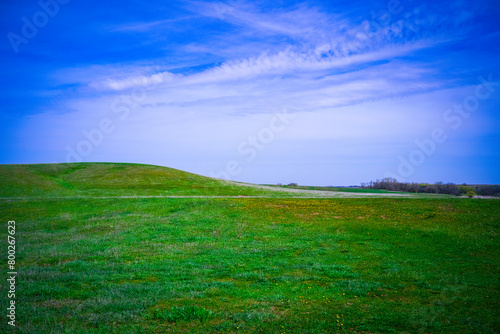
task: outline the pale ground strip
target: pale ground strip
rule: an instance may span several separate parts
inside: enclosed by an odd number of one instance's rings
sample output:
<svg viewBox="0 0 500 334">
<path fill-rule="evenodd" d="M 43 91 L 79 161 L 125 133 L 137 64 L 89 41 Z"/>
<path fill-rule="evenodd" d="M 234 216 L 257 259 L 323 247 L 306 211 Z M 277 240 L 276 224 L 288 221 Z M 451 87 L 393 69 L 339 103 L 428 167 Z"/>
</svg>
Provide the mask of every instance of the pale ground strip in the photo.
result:
<svg viewBox="0 0 500 334">
<path fill-rule="evenodd" d="M 0 197 L 0 200 L 36 200 L 59 199 L 108 199 L 158 198 L 219 198 L 281 198 L 278 193 L 285 193 L 290 195 L 282 198 L 371 198 L 383 197 L 386 198 L 410 198 L 417 197 L 417 195 L 402 193 L 367 193 L 353 192 L 331 191 L 316 190 L 294 189 L 246 183 L 224 180 L 219 180 L 231 186 L 236 186 L 244 188 L 255 188 L 274 192 L 279 196 L 267 195 L 229 195 L 225 196 L 217 195 L 210 196 L 204 195 L 143 195 L 117 196 L 84 196 L 32 197 Z M 496 198 L 485 196 L 477 196 L 474 198 Z M 427 194 L 431 196 L 434 194 Z"/>
<path fill-rule="evenodd" d="M 226 181 L 229 185 L 233 185 L 246 187 L 250 187 L 273 191 L 279 192 L 283 192 L 292 193 L 299 195 L 298 198 L 345 198 L 368 197 L 408 197 L 411 195 L 405 194 L 400 194 L 372 193 L 360 193 L 333 191 L 312 190 L 296 189 L 284 188 L 253 184 L 246 183 L 242 183 L 231 181 Z"/>
</svg>

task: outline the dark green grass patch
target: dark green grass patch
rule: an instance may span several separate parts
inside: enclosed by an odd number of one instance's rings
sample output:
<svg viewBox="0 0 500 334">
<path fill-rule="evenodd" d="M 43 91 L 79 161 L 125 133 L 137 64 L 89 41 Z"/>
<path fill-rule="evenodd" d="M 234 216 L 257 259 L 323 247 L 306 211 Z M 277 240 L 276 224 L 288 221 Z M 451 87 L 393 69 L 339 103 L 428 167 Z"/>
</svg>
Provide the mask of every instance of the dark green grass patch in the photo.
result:
<svg viewBox="0 0 500 334">
<path fill-rule="evenodd" d="M 198 320 L 203 322 L 216 316 L 212 311 L 202 308 L 195 306 L 183 306 L 181 307 L 173 307 L 169 309 L 153 309 L 150 313 L 149 318 L 154 319 L 160 320 L 164 320 L 170 322 L 189 321 Z"/>
</svg>

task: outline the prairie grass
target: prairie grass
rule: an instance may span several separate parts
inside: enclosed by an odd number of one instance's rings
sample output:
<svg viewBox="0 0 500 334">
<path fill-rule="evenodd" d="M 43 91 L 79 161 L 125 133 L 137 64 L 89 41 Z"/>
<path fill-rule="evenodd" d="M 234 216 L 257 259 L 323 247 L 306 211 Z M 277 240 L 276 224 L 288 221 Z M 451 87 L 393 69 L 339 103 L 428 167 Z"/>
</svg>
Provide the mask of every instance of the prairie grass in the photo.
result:
<svg viewBox="0 0 500 334">
<path fill-rule="evenodd" d="M 340 333 L 345 332 L 388 333 L 496 333 L 500 327 L 499 310 L 500 247 L 498 240 L 500 220 L 500 200 L 438 199 L 376 199 L 196 198 L 189 199 L 170 198 L 74 199 L 1 200 L 0 207 L 5 232 L 7 220 L 16 220 L 18 286 L 16 294 L 17 333 Z M 2 285 L 2 305 L 6 305 L 6 285 Z M 4 320 L 0 325 L 3 333 L 8 329 Z M 5 259 L 7 247 L 1 249 Z"/>
</svg>

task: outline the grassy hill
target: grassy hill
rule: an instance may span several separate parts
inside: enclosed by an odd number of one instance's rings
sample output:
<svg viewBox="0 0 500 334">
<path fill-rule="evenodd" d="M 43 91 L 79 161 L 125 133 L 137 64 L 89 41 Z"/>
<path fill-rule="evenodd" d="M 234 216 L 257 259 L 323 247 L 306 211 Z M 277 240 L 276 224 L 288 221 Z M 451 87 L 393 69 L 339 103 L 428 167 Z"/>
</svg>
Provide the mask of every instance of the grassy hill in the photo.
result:
<svg viewBox="0 0 500 334">
<path fill-rule="evenodd" d="M 209 196 L 266 195 L 271 191 L 251 187 L 239 186 L 226 181 L 202 176 L 171 168 L 150 165 L 121 163 L 69 163 L 67 164 L 38 164 L 0 165 L 0 197 L 39 197 L 110 196 Z"/>
<path fill-rule="evenodd" d="M 0 198 L 11 198 L 96 197 L 131 197 L 160 196 L 164 197 L 173 196 L 255 196 L 278 197 L 346 197 L 388 196 L 435 197 L 444 195 L 399 193 L 380 190 L 352 189 L 346 188 L 291 186 L 263 186 L 211 178 L 175 169 L 160 166 L 124 163 L 66 163 L 62 164 L 28 164 L 0 165 Z"/>
</svg>

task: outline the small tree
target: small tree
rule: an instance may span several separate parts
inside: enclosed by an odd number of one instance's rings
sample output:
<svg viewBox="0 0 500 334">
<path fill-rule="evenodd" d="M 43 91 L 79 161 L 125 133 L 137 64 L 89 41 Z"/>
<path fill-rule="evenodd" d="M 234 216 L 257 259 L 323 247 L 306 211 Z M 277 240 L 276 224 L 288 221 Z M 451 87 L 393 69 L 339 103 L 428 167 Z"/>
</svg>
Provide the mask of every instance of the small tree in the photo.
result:
<svg viewBox="0 0 500 334">
<path fill-rule="evenodd" d="M 476 194 L 472 188 L 471 188 L 467 190 L 467 193 L 466 193 L 469 198 L 473 198 Z"/>
<path fill-rule="evenodd" d="M 464 184 L 465 185 L 459 185 L 458 187 L 461 194 L 469 196 L 469 193 L 473 193 L 475 196 L 474 188 L 470 186 L 468 186 Z"/>
</svg>

